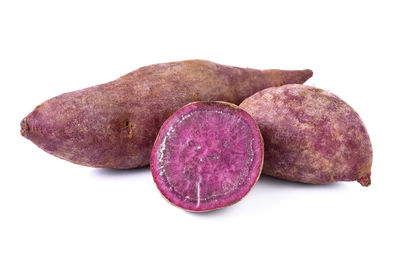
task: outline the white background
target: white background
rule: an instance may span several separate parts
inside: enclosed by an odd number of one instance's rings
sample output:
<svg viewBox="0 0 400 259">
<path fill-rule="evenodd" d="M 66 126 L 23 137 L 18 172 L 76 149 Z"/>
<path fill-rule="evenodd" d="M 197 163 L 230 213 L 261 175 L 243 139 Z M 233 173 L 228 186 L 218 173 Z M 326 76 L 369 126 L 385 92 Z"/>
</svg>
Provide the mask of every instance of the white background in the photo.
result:
<svg viewBox="0 0 400 259">
<path fill-rule="evenodd" d="M 0 68 L 1 104 L 0 231 L 0 258 L 250 258 L 399 258 L 400 231 L 399 118 L 400 70 L 399 39 L 400 9 L 395 1 L 192 1 L 108 1 L 10 1 L 0 1 Z M 195 58 L 206 59 L 223 64 L 254 68 L 313 69 L 314 75 L 308 84 L 332 91 L 358 111 L 367 126 L 374 150 L 372 185 L 366 189 L 355 182 L 316 186 L 292 183 L 263 176 L 251 192 L 239 204 L 217 211 L 204 214 L 189 213 L 168 204 L 159 194 L 148 168 L 122 171 L 84 167 L 72 164 L 45 153 L 19 134 L 19 123 L 36 105 L 58 94 L 110 81 L 144 65 Z"/>
</svg>

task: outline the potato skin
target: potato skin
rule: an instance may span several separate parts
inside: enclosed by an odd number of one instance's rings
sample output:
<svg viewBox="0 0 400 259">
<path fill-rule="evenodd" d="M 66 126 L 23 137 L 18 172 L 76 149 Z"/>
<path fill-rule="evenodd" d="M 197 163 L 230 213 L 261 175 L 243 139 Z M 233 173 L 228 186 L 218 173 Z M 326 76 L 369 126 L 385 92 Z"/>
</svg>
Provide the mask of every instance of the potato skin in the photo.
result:
<svg viewBox="0 0 400 259">
<path fill-rule="evenodd" d="M 181 107 L 193 101 L 225 101 L 239 104 L 243 99 L 264 88 L 291 83 L 302 83 L 312 76 L 312 70 L 299 70 L 295 71 L 246 69 L 221 65 L 203 60 L 189 60 L 185 61 L 157 64 L 143 67 L 111 82 L 57 96 L 42 103 L 21 122 L 21 134 L 33 142 L 48 153 L 77 164 L 94 167 L 125 169 L 148 165 L 152 146 L 162 124 L 170 115 Z"/>
<path fill-rule="evenodd" d="M 347 104 L 335 95 L 320 89 L 303 85 L 286 85 L 281 87 L 276 87 L 263 90 L 244 100 L 239 106 L 245 110 L 256 120 L 264 139 L 265 155 L 263 170 L 264 174 L 291 181 L 315 184 L 324 184 L 339 181 L 352 181 L 357 180 L 361 185 L 366 186 L 370 185 L 370 180 L 372 161 L 372 147 L 368 133 L 359 115 Z"/>
</svg>

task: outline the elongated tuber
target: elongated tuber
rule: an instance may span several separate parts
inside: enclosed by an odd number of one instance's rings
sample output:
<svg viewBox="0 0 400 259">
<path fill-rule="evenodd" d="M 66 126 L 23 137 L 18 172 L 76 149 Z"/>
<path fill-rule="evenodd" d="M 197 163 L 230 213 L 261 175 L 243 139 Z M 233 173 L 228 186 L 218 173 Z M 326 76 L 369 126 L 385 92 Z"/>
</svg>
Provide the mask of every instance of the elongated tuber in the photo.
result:
<svg viewBox="0 0 400 259">
<path fill-rule="evenodd" d="M 21 134 L 47 152 L 58 157 L 77 164 L 94 167 L 113 168 L 133 168 L 148 165 L 152 146 L 162 123 L 174 112 L 183 106 L 194 101 L 225 101 L 238 104 L 245 98 L 262 89 L 292 83 L 302 83 L 312 76 L 312 70 L 299 70 L 295 71 L 246 69 L 216 64 L 212 62 L 201 60 L 190 60 L 186 61 L 158 64 L 141 68 L 111 82 L 57 96 L 42 103 L 21 122 Z"/>
</svg>

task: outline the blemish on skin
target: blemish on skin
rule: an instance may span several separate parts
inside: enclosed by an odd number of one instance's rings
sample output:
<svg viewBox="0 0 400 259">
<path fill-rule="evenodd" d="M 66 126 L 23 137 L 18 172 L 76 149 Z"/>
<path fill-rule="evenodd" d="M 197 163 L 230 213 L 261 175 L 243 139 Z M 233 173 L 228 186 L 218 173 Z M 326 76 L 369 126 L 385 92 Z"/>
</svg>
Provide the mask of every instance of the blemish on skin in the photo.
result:
<svg viewBox="0 0 400 259">
<path fill-rule="evenodd" d="M 25 126 L 25 119 L 24 119 L 20 122 L 20 126 L 22 130 Z"/>
<path fill-rule="evenodd" d="M 125 123 L 124 127 L 123 125 L 123 130 L 127 130 L 128 136 L 130 138 L 134 137 L 133 136 L 133 123 L 131 123 L 128 119 Z"/>
<path fill-rule="evenodd" d="M 26 118 L 24 118 L 20 123 L 20 132 L 24 137 L 25 135 L 29 129 L 29 125 L 26 122 Z"/>
</svg>

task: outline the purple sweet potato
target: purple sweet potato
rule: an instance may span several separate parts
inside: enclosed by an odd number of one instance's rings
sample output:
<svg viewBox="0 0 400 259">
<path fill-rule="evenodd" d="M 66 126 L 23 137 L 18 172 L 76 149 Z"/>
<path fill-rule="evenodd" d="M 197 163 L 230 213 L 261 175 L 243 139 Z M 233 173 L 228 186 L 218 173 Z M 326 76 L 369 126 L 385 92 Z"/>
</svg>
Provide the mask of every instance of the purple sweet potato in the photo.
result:
<svg viewBox="0 0 400 259">
<path fill-rule="evenodd" d="M 264 139 L 265 147 L 265 157 L 263 169 L 263 173 L 279 178 L 297 182 L 316 184 L 322 184 L 339 181 L 352 181 L 357 180 L 362 186 L 370 186 L 370 181 L 372 158 L 372 148 L 367 130 L 358 114 L 347 104 L 336 96 L 326 91 L 313 87 L 301 85 L 287 85 L 280 87 L 276 87 L 263 90 L 244 100 L 240 106 L 242 108 L 252 115 L 258 124 Z"/>
<path fill-rule="evenodd" d="M 222 102 L 196 102 L 183 107 L 176 112 L 162 125 L 152 151 L 150 165 L 154 180 L 162 195 L 173 204 L 186 210 L 198 212 L 208 211 L 228 206 L 239 201 L 249 192 L 260 176 L 263 160 L 263 144 L 261 134 L 255 121 L 249 114 L 235 105 Z"/>
<path fill-rule="evenodd" d="M 74 163 L 87 166 L 109 168 L 133 168 L 148 165 L 152 146 L 162 123 L 174 112 L 183 106 L 194 101 L 226 101 L 238 104 L 245 98 L 264 88 L 291 83 L 302 83 L 312 76 L 312 70 L 285 71 L 281 70 L 262 70 L 246 69 L 221 65 L 201 60 L 190 60 L 186 61 L 152 65 L 138 69 L 112 82 L 60 95 L 42 103 L 21 122 L 21 134 L 47 152 L 58 157 Z"/>
</svg>

